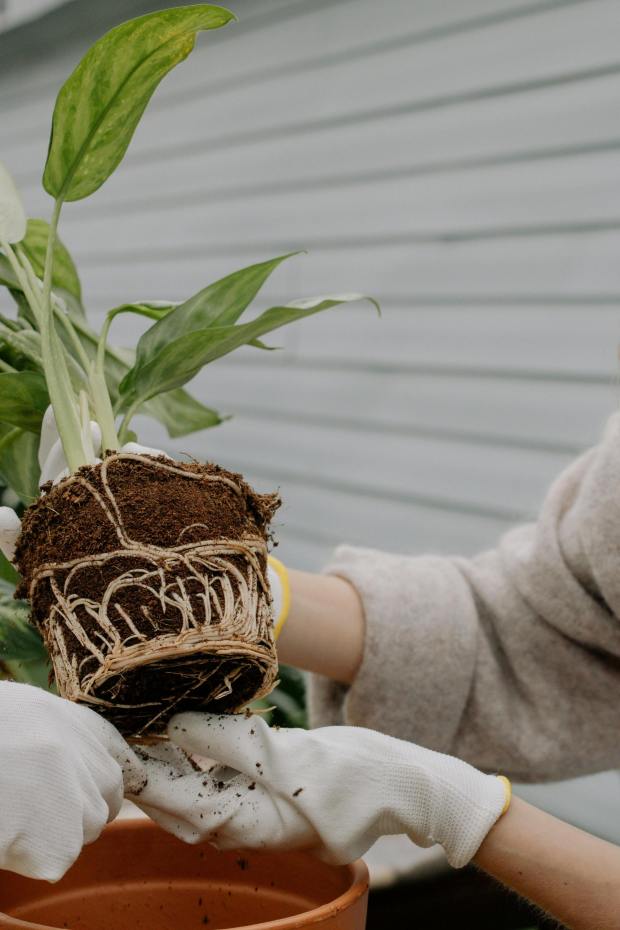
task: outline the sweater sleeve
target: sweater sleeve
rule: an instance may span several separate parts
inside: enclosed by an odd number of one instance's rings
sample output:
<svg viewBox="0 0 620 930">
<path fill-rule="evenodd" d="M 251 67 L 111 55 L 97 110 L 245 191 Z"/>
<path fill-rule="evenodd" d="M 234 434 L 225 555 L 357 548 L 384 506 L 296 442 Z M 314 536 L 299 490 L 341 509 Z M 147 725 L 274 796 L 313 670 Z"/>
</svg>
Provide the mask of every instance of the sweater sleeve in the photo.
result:
<svg viewBox="0 0 620 930">
<path fill-rule="evenodd" d="M 611 419 L 602 443 L 572 464 L 551 487 L 537 523 L 517 527 L 502 538 L 497 548 L 471 559 L 395 555 L 348 547 L 338 549 L 328 571 L 349 580 L 361 595 L 366 623 L 363 663 L 349 689 L 314 675 L 309 689 L 312 725 L 343 723 L 373 728 L 457 756 L 486 771 L 500 771 L 519 781 L 555 780 L 620 766 L 620 413 Z"/>
</svg>

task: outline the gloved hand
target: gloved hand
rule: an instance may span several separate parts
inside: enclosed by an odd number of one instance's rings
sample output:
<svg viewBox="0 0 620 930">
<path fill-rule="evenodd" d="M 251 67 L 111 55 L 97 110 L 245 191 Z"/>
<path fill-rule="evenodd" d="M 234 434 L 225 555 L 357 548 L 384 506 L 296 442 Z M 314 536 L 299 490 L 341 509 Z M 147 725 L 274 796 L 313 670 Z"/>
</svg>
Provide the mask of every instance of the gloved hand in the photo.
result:
<svg viewBox="0 0 620 930">
<path fill-rule="evenodd" d="M 165 829 L 191 844 L 207 840 L 222 849 L 247 848 L 310 848 L 327 861 L 344 864 L 360 856 L 382 835 L 406 833 L 417 846 L 442 845 L 453 867 L 467 864 L 509 802 L 511 788 L 506 780 L 480 772 L 459 760 L 363 728 L 335 727 L 311 730 L 269 728 L 261 717 L 231 716 L 185 713 L 174 716 L 167 729 L 172 743 L 188 752 L 218 761 L 219 767 L 200 773 L 153 758 L 144 762 L 148 784 L 133 801 Z"/>
<path fill-rule="evenodd" d="M 116 816 L 123 800 L 124 772 L 127 791 L 138 791 L 144 779 L 139 761 L 114 727 L 89 709 L 62 699 L 35 687 L 0 681 L 0 868 L 33 878 L 55 881 L 61 878 L 78 856 L 84 844 L 94 842 L 106 823 Z"/>
<path fill-rule="evenodd" d="M 59 435 L 52 407 L 49 405 L 43 418 L 41 430 L 38 458 L 41 471 L 40 482 L 41 486 L 49 481 L 56 483 L 68 475 L 69 471 Z M 0 508 L 0 550 L 9 561 L 13 560 L 16 545 L 21 529 L 21 521 L 12 508 L 4 506 Z M 123 445 L 120 451 L 134 453 L 168 457 L 165 452 L 131 442 Z M 101 429 L 95 421 L 90 421 L 91 441 L 96 456 L 101 454 Z M 101 461 L 97 457 L 95 461 Z"/>
</svg>

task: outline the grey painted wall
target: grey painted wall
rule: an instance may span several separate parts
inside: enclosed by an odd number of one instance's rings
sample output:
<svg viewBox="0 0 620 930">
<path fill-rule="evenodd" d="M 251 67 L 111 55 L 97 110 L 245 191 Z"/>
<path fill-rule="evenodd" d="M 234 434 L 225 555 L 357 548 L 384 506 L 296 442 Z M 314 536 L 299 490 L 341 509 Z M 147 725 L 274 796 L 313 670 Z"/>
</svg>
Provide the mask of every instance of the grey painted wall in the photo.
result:
<svg viewBox="0 0 620 930">
<path fill-rule="evenodd" d="M 330 0 L 237 0 L 240 24 L 200 38 L 196 53 L 162 84 L 119 172 L 93 199 L 66 207 L 62 234 L 80 262 L 89 307 L 96 318 L 121 299 L 153 296 L 180 299 L 228 270 L 296 247 L 309 249 L 275 276 L 264 301 L 362 289 L 382 300 L 382 320 L 362 305 L 311 320 L 272 339 L 285 350 L 270 356 L 250 349 L 213 366 L 194 386 L 202 398 L 235 418 L 220 429 L 176 443 L 177 449 L 241 468 L 263 488 L 280 484 L 285 501 L 278 529 L 286 559 L 316 568 L 339 539 L 407 551 L 430 549 L 467 552 L 489 544 L 514 520 L 535 513 L 550 478 L 596 435 L 617 400 L 616 353 L 620 283 L 620 165 L 616 119 L 620 99 L 619 4 L 613 0 L 523 3 L 512 0 Z M 146 5 L 135 2 L 97 4 L 73 1 L 1 47 L 0 98 L 3 156 L 19 180 L 34 214 L 50 209 L 39 184 L 54 93 L 95 34 Z M 116 324 L 116 339 L 129 339 L 140 326 L 129 321 Z M 156 428 L 143 424 L 144 439 L 170 445 Z"/>
<path fill-rule="evenodd" d="M 201 38 L 196 52 L 160 88 L 119 172 L 91 201 L 66 207 L 62 234 L 79 261 L 90 310 L 99 322 L 105 309 L 131 297 L 182 298 L 230 269 L 295 248 L 309 249 L 276 274 L 261 303 L 334 291 L 364 290 L 382 300 L 381 321 L 365 305 L 334 312 L 273 338 L 284 350 L 270 355 L 249 349 L 214 365 L 193 387 L 206 402 L 235 417 L 219 429 L 175 443 L 177 450 L 240 468 L 263 489 L 280 485 L 285 502 L 278 524 L 282 555 L 289 563 L 317 568 L 340 539 L 403 551 L 472 551 L 491 544 L 513 521 L 535 514 L 549 481 L 577 452 L 595 440 L 606 417 L 616 405 L 620 280 L 620 138 L 616 121 L 620 102 L 620 4 L 615 0 L 441 0 L 231 0 L 241 24 Z M 1 153 L 22 186 L 31 212 L 46 215 L 50 205 L 38 186 L 55 91 L 93 38 L 120 19 L 166 3 L 111 0 L 105 4 L 77 0 L 0 40 Z M 603 789 L 578 786 L 560 805 L 582 804 L 603 833 L 616 780 L 608 775 Z M 172 447 L 157 426 L 140 423 L 143 440 Z M 118 341 L 132 337 L 140 326 L 126 319 L 114 329 Z"/>
</svg>

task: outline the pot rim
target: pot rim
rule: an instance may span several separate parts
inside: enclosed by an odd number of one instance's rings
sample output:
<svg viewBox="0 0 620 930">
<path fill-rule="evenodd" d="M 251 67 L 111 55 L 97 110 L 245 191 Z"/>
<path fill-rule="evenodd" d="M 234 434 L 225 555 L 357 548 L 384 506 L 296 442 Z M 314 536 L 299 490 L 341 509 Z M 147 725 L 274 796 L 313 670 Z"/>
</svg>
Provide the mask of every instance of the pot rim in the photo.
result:
<svg viewBox="0 0 620 930">
<path fill-rule="evenodd" d="M 298 930 L 303 927 L 310 926 L 351 906 L 366 893 L 369 886 L 369 872 L 366 863 L 360 858 L 352 863 L 333 867 L 347 870 L 351 880 L 350 886 L 340 895 L 331 901 L 299 914 L 275 920 L 232 927 L 228 930 Z M 162 829 L 146 818 L 129 818 L 116 821 L 108 825 L 106 832 L 122 833 L 137 830 Z M 6 927 L 15 930 L 58 930 L 58 928 L 45 924 L 37 924 L 12 917 L 0 911 L 0 915 Z M 237 850 L 243 852 L 261 852 L 258 850 Z"/>
</svg>

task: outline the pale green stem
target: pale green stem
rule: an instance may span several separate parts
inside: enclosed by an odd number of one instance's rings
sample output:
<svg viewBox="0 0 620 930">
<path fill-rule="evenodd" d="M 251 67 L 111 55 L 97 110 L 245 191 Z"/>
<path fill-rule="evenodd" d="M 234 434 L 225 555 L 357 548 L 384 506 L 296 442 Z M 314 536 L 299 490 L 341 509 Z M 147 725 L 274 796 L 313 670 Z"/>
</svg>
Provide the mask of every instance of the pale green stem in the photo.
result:
<svg viewBox="0 0 620 930">
<path fill-rule="evenodd" d="M 86 391 L 81 390 L 79 396 L 79 400 L 81 431 L 82 439 L 86 453 L 90 461 L 94 461 L 97 453 L 93 445 L 92 433 L 90 427 L 90 414 L 89 399 Z"/>
<path fill-rule="evenodd" d="M 30 297 L 26 292 L 26 296 L 35 316 L 36 322 L 40 324 L 40 315 L 42 312 L 42 282 L 36 274 L 26 253 L 21 244 L 16 244 L 16 250 L 20 264 L 26 274 L 30 287 Z"/>
<path fill-rule="evenodd" d="M 123 418 L 119 432 L 119 439 L 122 445 L 129 440 L 126 439 L 128 435 L 130 422 L 140 406 L 140 402 L 136 402 L 130 406 L 126 412 Z"/>
<path fill-rule="evenodd" d="M 89 370 L 89 382 L 91 398 L 96 419 L 101 429 L 102 437 L 102 451 L 116 451 L 120 446 L 120 441 L 117 433 L 114 413 L 104 374 L 100 374 L 94 361 Z"/>
<path fill-rule="evenodd" d="M 9 243 L 1 242 L 2 249 L 5 253 L 17 278 L 19 283 L 37 322 L 40 326 L 40 320 L 42 312 L 41 295 L 34 291 L 29 280 L 27 271 L 22 266 L 15 253 Z"/>
<path fill-rule="evenodd" d="M 107 346 L 107 341 L 111 325 L 116 314 L 114 311 L 110 311 L 106 316 L 98 341 L 96 363 L 98 372 L 103 375 L 105 371 L 105 357 Z"/>
<path fill-rule="evenodd" d="M 90 330 L 89 326 L 76 318 L 73 322 L 75 327 L 80 334 L 92 344 L 97 346 L 98 349 L 100 339 Z M 115 350 L 113 346 L 103 344 L 103 350 L 104 360 L 106 354 L 110 356 L 123 365 L 126 365 L 126 359 Z M 104 365 L 105 368 L 105 360 Z"/>
<path fill-rule="evenodd" d="M 60 307 L 54 305 L 54 317 L 59 320 L 67 333 L 74 348 L 77 356 L 84 371 L 85 375 L 87 375 L 90 367 L 91 361 L 83 346 L 75 329 L 70 319 Z"/>
<path fill-rule="evenodd" d="M 90 461 L 84 446 L 75 395 L 71 383 L 62 345 L 55 329 L 51 295 L 54 245 L 62 201 L 57 199 L 54 206 L 47 245 L 43 282 L 41 326 L 41 344 L 44 372 L 60 438 L 70 471 L 75 472 L 80 467 Z"/>
<path fill-rule="evenodd" d="M 0 324 L 12 332 L 18 332 L 22 331 L 24 327 L 15 320 L 13 320 L 0 313 Z"/>
<path fill-rule="evenodd" d="M 102 434 L 102 450 L 117 450 L 121 444 L 116 428 L 115 416 L 110 396 L 105 379 L 105 358 L 107 346 L 107 338 L 114 313 L 107 315 L 98 340 L 96 358 L 89 368 L 89 378 L 97 420 L 101 428 Z"/>
<path fill-rule="evenodd" d="M 10 373 L 16 373 L 18 369 L 16 369 L 8 363 L 1 359 L 0 360 L 0 371 Z"/>
<path fill-rule="evenodd" d="M 55 317 L 61 322 L 68 335 L 86 376 L 90 364 L 90 360 L 69 318 L 62 308 L 56 305 L 54 298 L 50 290 L 50 299 L 52 304 Z M 29 279 L 32 291 L 38 295 L 39 302 L 43 300 L 42 287 L 42 283 L 36 274 L 23 248 L 17 246 L 21 263 Z"/>
</svg>

